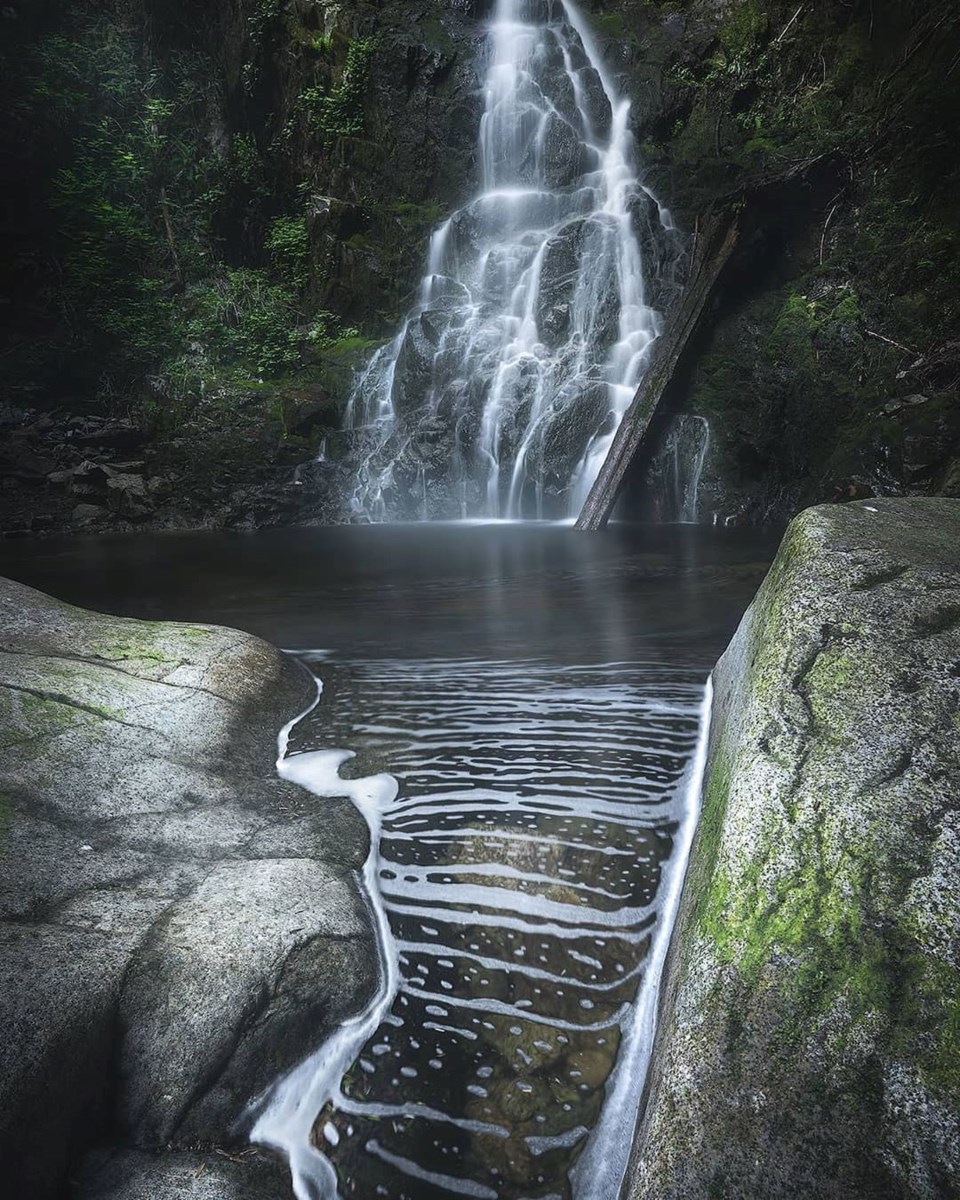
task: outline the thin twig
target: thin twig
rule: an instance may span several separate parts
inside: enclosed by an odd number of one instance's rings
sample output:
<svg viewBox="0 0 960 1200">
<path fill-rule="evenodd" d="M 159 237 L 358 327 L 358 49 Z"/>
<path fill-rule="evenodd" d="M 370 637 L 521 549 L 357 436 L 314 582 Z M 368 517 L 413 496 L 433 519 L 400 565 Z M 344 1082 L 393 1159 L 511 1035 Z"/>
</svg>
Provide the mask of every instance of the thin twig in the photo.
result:
<svg viewBox="0 0 960 1200">
<path fill-rule="evenodd" d="M 887 86 L 897 74 L 906 67 L 911 60 L 936 31 L 942 27 L 954 14 L 948 12 L 927 31 L 921 35 L 910 49 L 905 51 L 900 63 L 880 82 L 877 92 L 878 98 Z"/>
<path fill-rule="evenodd" d="M 881 341 L 914 356 L 919 356 L 919 351 L 904 345 L 877 332 L 869 330 L 864 330 L 866 335 Z"/>
<path fill-rule="evenodd" d="M 234 1163 L 244 1163 L 256 1152 L 252 1149 L 243 1151 L 239 1154 L 232 1154 L 220 1148 L 215 1148 L 214 1153 Z"/>
<path fill-rule="evenodd" d="M 802 3 L 796 11 L 793 16 L 772 44 L 774 48 L 778 47 L 789 30 L 797 20 L 802 13 L 804 5 Z"/>
<path fill-rule="evenodd" d="M 830 210 L 827 216 L 824 226 L 820 243 L 819 264 L 823 266 L 824 257 L 825 241 L 829 225 L 839 205 L 839 200 Z"/>
</svg>

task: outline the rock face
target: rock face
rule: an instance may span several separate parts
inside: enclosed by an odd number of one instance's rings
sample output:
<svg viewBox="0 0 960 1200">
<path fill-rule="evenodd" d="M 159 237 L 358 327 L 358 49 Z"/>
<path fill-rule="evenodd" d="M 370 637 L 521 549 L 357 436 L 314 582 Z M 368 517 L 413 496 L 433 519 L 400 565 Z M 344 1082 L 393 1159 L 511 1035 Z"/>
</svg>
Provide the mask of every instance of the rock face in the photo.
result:
<svg viewBox="0 0 960 1200">
<path fill-rule="evenodd" d="M 146 1152 L 168 1144 L 221 1145 L 242 1133 L 244 1107 L 365 1000 L 375 981 L 375 951 L 353 872 L 366 858 L 367 826 L 347 800 L 318 802 L 275 774 L 276 731 L 311 701 L 313 681 L 271 647 L 243 633 L 214 627 L 148 623 L 85 613 L 18 584 L 0 580 L 0 694 L 2 830 L 0 865 L 0 959 L 5 982 L 0 1007 L 5 1034 L 0 1052 L 0 1155 L 12 1196 L 60 1196 L 70 1164 L 95 1142 L 128 1143 Z M 140 1196 L 137 1163 L 150 1162 L 151 1179 L 181 1168 L 129 1153 L 112 1162 L 103 1178 L 91 1177 L 91 1195 Z M 230 1172 L 220 1171 L 202 1195 L 247 1196 Z M 164 1195 L 155 1179 L 142 1194 Z"/>
<path fill-rule="evenodd" d="M 668 972 L 657 1051 L 627 1195 L 636 1200 L 747 1196 L 825 1198 L 954 1197 L 960 1192 L 960 503 L 951 500 L 877 501 L 808 510 L 793 522 L 770 574 L 716 671 L 716 706 L 704 806 Z"/>
</svg>

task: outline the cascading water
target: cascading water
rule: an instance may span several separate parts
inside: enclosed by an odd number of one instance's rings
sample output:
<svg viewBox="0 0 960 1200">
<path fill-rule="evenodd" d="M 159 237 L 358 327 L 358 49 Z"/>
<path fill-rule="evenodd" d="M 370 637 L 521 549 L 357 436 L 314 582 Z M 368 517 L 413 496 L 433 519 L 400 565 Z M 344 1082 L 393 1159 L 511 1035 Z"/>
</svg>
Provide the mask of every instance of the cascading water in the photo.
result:
<svg viewBox="0 0 960 1200">
<path fill-rule="evenodd" d="M 357 379 L 346 423 L 356 432 L 362 459 L 351 507 L 356 519 L 564 517 L 579 512 L 645 368 L 651 344 L 661 328 L 659 311 L 677 283 L 683 243 L 668 213 L 637 177 L 628 123 L 629 103 L 617 96 L 579 12 L 569 0 L 498 0 L 488 40 L 489 61 L 479 143 L 483 192 L 434 232 L 419 298 L 394 340 L 377 352 Z"/>
<path fill-rule="evenodd" d="M 699 496 L 701 479 L 710 447 L 710 428 L 705 418 L 694 414 L 680 414 L 673 419 L 652 469 L 652 490 L 655 500 L 657 517 L 661 520 L 695 524 L 699 521 Z"/>
</svg>

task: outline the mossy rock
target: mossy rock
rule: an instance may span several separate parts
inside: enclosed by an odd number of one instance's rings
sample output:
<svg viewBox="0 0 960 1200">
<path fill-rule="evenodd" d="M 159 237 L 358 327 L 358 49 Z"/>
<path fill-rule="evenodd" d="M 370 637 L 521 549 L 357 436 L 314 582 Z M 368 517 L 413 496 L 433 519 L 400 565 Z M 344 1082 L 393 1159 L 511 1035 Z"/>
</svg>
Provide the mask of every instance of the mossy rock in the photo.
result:
<svg viewBox="0 0 960 1200">
<path fill-rule="evenodd" d="M 716 698 L 703 809 L 670 965 L 659 1047 L 630 1195 L 637 1200 L 712 1196 L 926 1198 L 957 1195 L 960 1188 L 960 943 L 960 733 L 956 671 L 960 662 L 960 503 L 950 500 L 874 501 L 808 510 L 791 524 L 772 570 L 715 673 Z"/>
</svg>

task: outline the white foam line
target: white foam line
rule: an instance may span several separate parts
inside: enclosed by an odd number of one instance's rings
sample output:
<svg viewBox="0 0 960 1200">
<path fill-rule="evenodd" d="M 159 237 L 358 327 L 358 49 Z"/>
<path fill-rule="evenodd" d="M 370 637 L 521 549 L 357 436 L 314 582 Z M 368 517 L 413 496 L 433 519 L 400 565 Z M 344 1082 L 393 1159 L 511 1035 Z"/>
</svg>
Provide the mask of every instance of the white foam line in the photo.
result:
<svg viewBox="0 0 960 1200">
<path fill-rule="evenodd" d="M 490 829 L 467 829 L 451 831 L 447 833 L 408 834 L 400 832 L 389 831 L 385 836 L 389 841 L 414 841 L 418 843 L 440 842 L 445 844 L 454 840 L 511 841 L 541 844 L 545 847 L 562 847 L 614 857 L 634 857 L 634 850 L 617 846 L 593 846 L 585 842 L 565 840 L 532 834 L 517 833 Z M 663 818 L 659 825 L 650 826 L 652 830 L 673 823 L 667 818 Z"/>
<path fill-rule="evenodd" d="M 513 1020 L 527 1022 L 560 1030 L 576 1032 L 592 1032 L 603 1031 L 621 1022 L 625 1015 L 629 1013 L 631 1006 L 625 1004 L 619 1006 L 613 1013 L 599 1021 L 578 1023 L 547 1014 L 540 1014 L 536 1010 L 520 1008 L 492 998 L 476 997 L 457 997 L 447 993 L 435 993 L 412 987 L 405 982 L 400 991 L 407 996 L 454 1008 L 467 1008 L 477 1013 L 507 1017 Z"/>
<path fill-rule="evenodd" d="M 395 943 L 401 954 L 416 954 L 424 957 L 439 958 L 464 958 L 475 962 L 485 970 L 500 971 L 549 982 L 598 992 L 613 991 L 642 973 L 644 965 L 642 961 L 629 971 L 608 982 L 597 983 L 583 980 L 575 976 L 559 975 L 517 960 L 489 958 L 476 953 L 445 945 L 399 940 Z M 568 949 L 567 953 L 578 962 L 586 957 Z M 589 960 L 588 964 L 602 970 L 602 964 L 596 959 Z"/>
<path fill-rule="evenodd" d="M 425 1119 L 438 1124 L 445 1124 L 470 1133 L 493 1136 L 503 1139 L 510 1138 L 510 1130 L 494 1123 L 455 1117 L 422 1103 L 412 1102 L 401 1104 L 389 1104 L 358 1100 L 341 1094 L 338 1098 L 338 1110 L 350 1115 L 378 1119 L 389 1117 L 399 1117 Z"/>
<path fill-rule="evenodd" d="M 577 1126 L 561 1134 L 552 1136 L 528 1136 L 523 1139 L 533 1155 L 538 1157 L 554 1149 L 568 1149 L 574 1146 L 589 1133 L 585 1126 Z"/>
<path fill-rule="evenodd" d="M 504 914 L 569 922 L 577 926 L 584 925 L 584 910 L 575 904 L 551 900 L 540 892 L 516 890 L 454 881 L 438 884 L 421 879 L 406 887 L 402 881 L 381 882 L 381 889 L 391 909 L 403 902 L 430 907 L 436 903 L 438 916 L 445 916 L 449 906 L 465 906 L 476 914 L 482 909 L 488 914 Z M 654 905 L 635 906 L 622 905 L 615 910 L 589 909 L 589 927 L 604 930 L 612 928 L 630 928 L 649 917 Z M 563 879 L 556 884 L 564 885 Z"/>
<path fill-rule="evenodd" d="M 358 1015 L 343 1022 L 320 1048 L 276 1083 L 249 1107 L 261 1110 L 250 1134 L 251 1142 L 272 1147 L 286 1156 L 290 1167 L 293 1189 L 297 1200 L 332 1200 L 338 1195 L 336 1174 L 330 1161 L 311 1142 L 311 1132 L 317 1117 L 326 1103 L 338 1095 L 342 1077 L 368 1039 L 378 1027 L 392 1004 L 399 982 L 398 959 L 378 886 L 380 830 L 384 811 L 395 798 L 399 787 L 393 776 L 385 774 L 347 781 L 339 777 L 339 767 L 355 755 L 351 751 L 333 750 L 287 756 L 290 735 L 296 724 L 315 709 L 322 693 L 322 682 L 317 678 L 317 697 L 307 710 L 284 727 L 278 738 L 278 774 L 322 798 L 350 797 L 369 826 L 371 848 L 362 873 L 364 896 L 373 920 L 379 961 L 377 993 Z"/>
<path fill-rule="evenodd" d="M 462 1037 L 471 1041 L 477 1041 L 479 1035 L 472 1031 L 453 1026 L 448 1026 L 440 1024 L 436 1022 L 424 1022 L 423 1028 Z"/>
<path fill-rule="evenodd" d="M 645 975 L 623 1037 L 615 1068 L 608 1082 L 600 1118 L 572 1174 L 576 1200 L 607 1200 L 620 1194 L 626 1172 L 634 1136 L 638 1107 L 651 1059 L 657 1019 L 657 1005 L 664 966 L 676 918 L 691 847 L 699 814 L 707 755 L 713 696 L 712 678 L 707 681 L 700 710 L 700 732 L 683 799 L 683 813 L 671 860 L 661 883 L 662 904 Z"/>
<path fill-rule="evenodd" d="M 394 1154 L 381 1147 L 377 1141 L 372 1139 L 366 1143 L 365 1149 L 369 1152 L 410 1177 L 459 1195 L 472 1197 L 478 1200 L 498 1200 L 498 1193 L 492 1189 L 468 1179 L 462 1179 L 426 1170 L 410 1160 Z"/>
<path fill-rule="evenodd" d="M 421 867 L 404 864 L 390 863 L 404 873 L 403 882 L 418 887 L 430 877 L 440 874 L 455 882 L 458 877 L 465 875 L 474 875 L 486 878 L 507 879 L 559 887 L 602 897 L 619 902 L 629 899 L 629 895 L 619 894 L 559 876 L 525 871 L 497 862 L 459 863 L 455 866 L 430 865 Z M 392 887 L 393 894 L 404 894 L 409 890 L 394 883 Z"/>
<path fill-rule="evenodd" d="M 389 902 L 386 906 L 390 912 L 420 919 L 427 918 L 441 924 L 470 926 L 481 925 L 491 929 L 515 930 L 536 935 L 552 935 L 561 939 L 574 940 L 600 937 L 615 938 L 632 944 L 647 938 L 646 926 L 652 918 L 654 908 L 634 911 L 648 914 L 637 922 L 635 930 L 625 925 L 586 923 L 582 919 L 574 924 L 563 925 L 547 921 L 537 921 L 537 912 L 531 912 L 528 919 L 503 915 L 504 910 L 484 911 L 447 907 L 440 909 L 426 905 L 421 906 Z M 583 917 L 588 915 L 584 910 L 571 907 L 571 915 Z M 588 913 L 595 920 L 597 913 Z"/>
<path fill-rule="evenodd" d="M 535 796 L 513 796 L 510 800 L 495 799 L 478 789 L 476 795 L 460 797 L 442 793 L 431 794 L 429 803 L 408 805 L 391 818 L 389 836 L 393 836 L 393 830 L 412 826 L 430 816 L 461 816 L 493 811 L 498 818 L 509 814 L 536 814 L 549 806 L 548 816 L 562 817 L 566 820 L 596 820 L 606 823 L 614 821 L 624 828 L 649 829 L 649 821 L 643 810 L 644 806 L 663 804 L 669 797 L 656 800 L 648 795 L 636 803 L 618 804 L 612 801 L 605 802 L 593 796 L 590 807 L 581 807 L 582 798 L 574 798 L 560 804 L 560 794 L 552 795 L 549 800 Z M 465 812 L 450 807 L 454 801 L 465 806 Z M 477 801 L 486 801 L 484 806 L 477 805 Z M 444 803 L 436 802 L 442 794 Z"/>
</svg>

